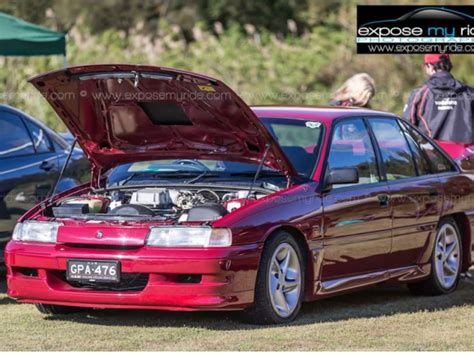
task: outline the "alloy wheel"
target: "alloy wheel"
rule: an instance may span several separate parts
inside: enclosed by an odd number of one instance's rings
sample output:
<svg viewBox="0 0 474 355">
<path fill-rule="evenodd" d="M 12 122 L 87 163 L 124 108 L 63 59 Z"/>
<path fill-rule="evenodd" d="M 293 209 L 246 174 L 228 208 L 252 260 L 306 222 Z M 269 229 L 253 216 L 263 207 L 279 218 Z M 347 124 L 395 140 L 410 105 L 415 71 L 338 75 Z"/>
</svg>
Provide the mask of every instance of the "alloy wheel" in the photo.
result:
<svg viewBox="0 0 474 355">
<path fill-rule="evenodd" d="M 457 279 L 460 267 L 460 251 L 459 238 L 456 229 L 450 224 L 446 224 L 439 230 L 436 241 L 435 261 L 436 275 L 440 284 L 441 284 L 443 288 L 448 289 L 454 285 Z"/>
<path fill-rule="evenodd" d="M 268 284 L 271 302 L 273 308 L 278 315 L 283 318 L 290 317 L 298 305 L 301 289 L 301 269 L 298 255 L 293 247 L 287 243 L 283 243 L 277 247 L 273 254 L 269 270 Z"/>
</svg>

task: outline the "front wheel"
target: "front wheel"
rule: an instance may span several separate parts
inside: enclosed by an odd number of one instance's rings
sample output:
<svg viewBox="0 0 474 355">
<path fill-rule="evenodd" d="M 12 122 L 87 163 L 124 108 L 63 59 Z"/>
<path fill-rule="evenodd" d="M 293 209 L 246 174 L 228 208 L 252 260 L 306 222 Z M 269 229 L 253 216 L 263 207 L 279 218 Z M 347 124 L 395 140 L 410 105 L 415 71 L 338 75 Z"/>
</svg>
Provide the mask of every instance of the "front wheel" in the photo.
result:
<svg viewBox="0 0 474 355">
<path fill-rule="evenodd" d="M 418 295 L 439 295 L 449 293 L 455 290 L 458 284 L 460 276 L 462 256 L 462 246 L 460 234 L 456 222 L 451 218 L 447 218 L 442 220 L 438 228 L 431 261 L 431 275 L 427 280 L 417 283 L 407 284 L 411 292 Z"/>
<path fill-rule="evenodd" d="M 266 244 L 263 251 L 257 276 L 254 305 L 243 312 L 247 320 L 252 323 L 261 324 L 275 324 L 289 322 L 294 320 L 301 307 L 304 292 L 305 270 L 302 250 L 292 235 L 285 232 L 277 232 Z"/>
</svg>

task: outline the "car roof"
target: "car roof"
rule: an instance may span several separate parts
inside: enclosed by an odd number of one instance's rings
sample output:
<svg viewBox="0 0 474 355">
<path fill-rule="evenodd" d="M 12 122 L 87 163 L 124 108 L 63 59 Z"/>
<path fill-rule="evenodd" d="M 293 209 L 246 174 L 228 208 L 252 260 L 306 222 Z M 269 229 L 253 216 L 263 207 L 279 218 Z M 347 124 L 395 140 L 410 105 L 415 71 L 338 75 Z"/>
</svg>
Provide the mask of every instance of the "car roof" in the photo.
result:
<svg viewBox="0 0 474 355">
<path fill-rule="evenodd" d="M 355 107 L 329 106 L 283 106 L 274 105 L 270 106 L 252 106 L 251 110 L 259 117 L 297 118 L 319 121 L 329 124 L 334 120 L 341 117 L 356 116 L 358 117 L 363 116 L 371 116 L 375 115 L 380 116 L 386 116 L 397 117 L 397 115 L 388 112 L 372 110 L 371 109 Z"/>
</svg>

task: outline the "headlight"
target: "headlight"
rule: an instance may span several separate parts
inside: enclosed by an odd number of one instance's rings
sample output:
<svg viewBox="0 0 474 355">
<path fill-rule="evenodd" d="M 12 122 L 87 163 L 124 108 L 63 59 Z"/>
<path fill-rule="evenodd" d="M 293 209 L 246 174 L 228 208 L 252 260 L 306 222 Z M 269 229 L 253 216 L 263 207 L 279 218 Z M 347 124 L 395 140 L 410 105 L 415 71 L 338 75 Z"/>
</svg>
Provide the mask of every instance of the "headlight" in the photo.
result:
<svg viewBox="0 0 474 355">
<path fill-rule="evenodd" d="M 172 227 L 151 227 L 147 240 L 147 245 L 155 247 L 224 247 L 232 245 L 232 235 L 230 230 L 224 228 L 198 227 L 189 227 L 176 226 Z"/>
<path fill-rule="evenodd" d="M 28 241 L 41 242 L 56 243 L 58 227 L 62 225 L 61 223 L 53 222 L 26 221 L 22 223 L 18 223 L 15 227 L 13 234 L 12 239 L 18 241 Z"/>
</svg>

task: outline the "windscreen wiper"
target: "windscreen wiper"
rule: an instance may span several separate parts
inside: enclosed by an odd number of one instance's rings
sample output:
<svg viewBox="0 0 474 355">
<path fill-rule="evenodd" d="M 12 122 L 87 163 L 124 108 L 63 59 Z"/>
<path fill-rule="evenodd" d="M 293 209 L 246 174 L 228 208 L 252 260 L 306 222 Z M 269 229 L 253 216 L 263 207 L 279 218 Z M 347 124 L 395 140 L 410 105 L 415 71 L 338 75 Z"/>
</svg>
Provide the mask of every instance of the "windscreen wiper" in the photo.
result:
<svg viewBox="0 0 474 355">
<path fill-rule="evenodd" d="M 204 171 L 199 175 L 185 182 L 191 184 L 196 182 L 200 180 L 205 177 L 213 177 L 220 176 L 222 175 L 217 173 L 209 170 L 205 170 L 207 171 Z"/>
<path fill-rule="evenodd" d="M 137 176 L 137 173 L 135 172 L 133 173 L 125 179 L 123 181 L 120 185 L 123 186 L 125 185 L 136 176 Z"/>
<path fill-rule="evenodd" d="M 148 174 L 146 173 L 142 175 L 137 172 L 133 173 L 121 182 L 120 186 L 126 186 L 126 184 L 137 177 L 141 177 L 144 179 L 161 179 L 183 177 L 187 177 L 192 176 L 193 178 L 183 183 L 193 183 L 199 180 L 205 176 L 218 176 L 218 174 L 209 171 L 199 172 L 189 171 L 185 172 L 173 171 L 168 171 L 170 172 L 165 172 Z M 197 172 L 200 174 L 196 176 Z"/>
</svg>

